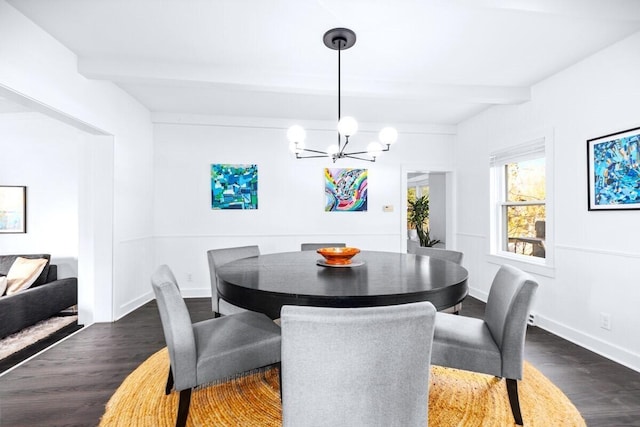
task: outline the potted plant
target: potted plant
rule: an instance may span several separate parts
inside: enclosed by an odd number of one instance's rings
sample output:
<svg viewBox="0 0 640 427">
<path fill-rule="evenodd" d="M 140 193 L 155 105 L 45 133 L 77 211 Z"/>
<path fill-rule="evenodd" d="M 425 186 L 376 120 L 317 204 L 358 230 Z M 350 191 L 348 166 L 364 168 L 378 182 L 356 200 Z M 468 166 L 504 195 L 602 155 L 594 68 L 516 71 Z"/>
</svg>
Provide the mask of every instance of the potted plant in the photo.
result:
<svg viewBox="0 0 640 427">
<path fill-rule="evenodd" d="M 408 202 L 408 218 L 409 226 L 416 229 L 420 245 L 424 247 L 431 247 L 440 242 L 440 239 L 431 239 L 430 237 L 428 221 L 429 217 L 429 199 L 428 195 L 424 195 Z"/>
</svg>

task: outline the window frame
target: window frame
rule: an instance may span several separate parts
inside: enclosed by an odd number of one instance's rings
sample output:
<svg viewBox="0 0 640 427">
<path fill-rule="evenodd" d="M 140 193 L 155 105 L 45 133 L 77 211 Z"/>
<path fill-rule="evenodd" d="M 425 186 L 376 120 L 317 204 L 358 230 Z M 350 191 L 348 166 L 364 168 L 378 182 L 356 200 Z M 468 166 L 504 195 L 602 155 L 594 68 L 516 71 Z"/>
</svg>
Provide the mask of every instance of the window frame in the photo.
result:
<svg viewBox="0 0 640 427">
<path fill-rule="evenodd" d="M 490 154 L 489 168 L 490 174 L 490 225 L 488 261 L 497 264 L 511 263 L 526 271 L 551 277 L 555 276 L 554 261 L 554 251 L 553 166 L 553 132 L 549 130 L 544 132 L 538 132 L 526 138 L 516 139 L 521 143 L 494 150 Z M 545 258 L 508 252 L 503 245 L 506 241 L 507 229 L 506 213 L 508 206 L 535 205 L 545 204 Z M 537 158 L 542 156 L 545 160 L 545 201 L 510 202 L 506 200 L 506 164 Z"/>
</svg>

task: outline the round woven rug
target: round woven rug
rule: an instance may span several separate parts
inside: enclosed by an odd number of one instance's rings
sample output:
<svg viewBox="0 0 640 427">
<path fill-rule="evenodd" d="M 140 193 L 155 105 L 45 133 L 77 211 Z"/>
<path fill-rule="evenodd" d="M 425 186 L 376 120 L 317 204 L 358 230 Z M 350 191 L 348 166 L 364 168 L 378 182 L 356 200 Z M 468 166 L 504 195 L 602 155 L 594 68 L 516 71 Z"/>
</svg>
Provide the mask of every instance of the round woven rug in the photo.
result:
<svg viewBox="0 0 640 427">
<path fill-rule="evenodd" d="M 429 425 L 440 427 L 462 426 L 466 427 L 509 426 L 514 425 L 504 381 L 491 376 L 436 366 L 432 366 L 429 395 Z M 280 403 L 278 369 L 273 368 L 193 391 L 187 426 L 281 426 L 281 407 Z M 164 348 L 150 357 L 125 379 L 107 404 L 99 426 L 174 426 L 178 401 L 178 393 L 174 392 L 167 396 L 164 392 L 168 370 L 168 352 Z M 564 394 L 543 375 L 529 364 L 525 363 L 524 379 L 518 383 L 522 415 L 527 427 L 543 426 L 586 426 L 585 422 L 575 407 Z"/>
</svg>

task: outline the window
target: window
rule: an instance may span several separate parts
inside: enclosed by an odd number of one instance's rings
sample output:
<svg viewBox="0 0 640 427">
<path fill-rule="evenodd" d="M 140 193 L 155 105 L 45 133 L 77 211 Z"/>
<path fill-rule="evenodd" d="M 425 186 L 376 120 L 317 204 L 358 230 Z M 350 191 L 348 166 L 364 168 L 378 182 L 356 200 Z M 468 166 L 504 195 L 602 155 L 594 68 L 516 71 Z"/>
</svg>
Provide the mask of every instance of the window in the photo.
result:
<svg viewBox="0 0 640 427">
<path fill-rule="evenodd" d="M 548 207 L 547 203 L 549 184 L 547 155 L 545 151 L 545 137 L 534 141 L 505 150 L 493 153 L 490 159 L 492 186 L 491 197 L 491 215 L 492 219 L 491 234 L 491 254 L 538 264 L 549 264 L 545 261 L 549 256 L 549 242 L 547 238 L 548 218 Z"/>
</svg>

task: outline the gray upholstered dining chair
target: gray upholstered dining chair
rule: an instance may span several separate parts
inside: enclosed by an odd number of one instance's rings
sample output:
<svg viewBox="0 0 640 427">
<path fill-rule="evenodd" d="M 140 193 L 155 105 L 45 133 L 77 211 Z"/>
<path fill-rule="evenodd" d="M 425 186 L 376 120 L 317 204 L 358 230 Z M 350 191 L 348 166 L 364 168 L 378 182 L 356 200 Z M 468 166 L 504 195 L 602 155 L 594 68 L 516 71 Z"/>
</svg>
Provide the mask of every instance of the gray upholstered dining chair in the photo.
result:
<svg viewBox="0 0 640 427">
<path fill-rule="evenodd" d="M 191 391 L 195 387 L 233 376 L 248 371 L 280 362 L 281 343 L 280 328 L 265 315 L 251 311 L 206 320 L 192 324 L 187 307 L 181 295 L 175 278 L 168 266 L 162 265 L 153 274 L 151 280 L 157 302 L 170 360 L 169 373 L 165 393 L 169 395 L 173 388 L 180 392 L 176 426 L 184 426 L 187 420 L 191 397 Z"/>
<path fill-rule="evenodd" d="M 408 252 L 418 255 L 424 256 L 428 256 L 453 262 L 459 265 L 463 264 L 462 263 L 463 257 L 463 253 L 458 251 L 429 247 L 416 246 L 409 249 L 408 248 Z"/>
<path fill-rule="evenodd" d="M 316 250 L 321 248 L 328 247 L 346 247 L 346 243 L 301 243 L 301 250 L 304 251 Z"/>
<path fill-rule="evenodd" d="M 426 426 L 428 417 L 428 393 L 432 339 L 436 310 L 429 301 L 401 305 L 358 308 L 336 308 L 301 306 L 284 306 L 281 312 L 282 342 L 281 387 L 283 426 Z"/>
<path fill-rule="evenodd" d="M 210 277 L 212 300 L 212 309 L 216 316 L 220 314 L 224 315 L 242 312 L 246 310 L 220 299 L 218 292 L 218 278 L 216 273 L 216 269 L 225 264 L 239 259 L 260 256 L 260 251 L 259 246 L 255 245 L 249 246 L 224 248 L 208 250 L 207 252 Z"/>
<path fill-rule="evenodd" d="M 438 248 L 428 247 L 424 247 L 417 245 L 412 246 L 408 246 L 407 251 L 413 254 L 423 256 L 427 256 L 439 259 L 450 261 L 460 265 L 462 264 L 463 256 L 462 252 Z M 455 306 L 444 309 L 445 312 L 458 314 L 462 308 L 462 303 L 458 303 Z"/>
<path fill-rule="evenodd" d="M 510 404 L 516 424 L 522 425 L 522 421 L 516 381 L 522 379 L 524 359 L 524 347 L 528 315 L 538 284 L 531 276 L 512 266 L 502 265 L 493 280 L 485 309 L 484 320 L 439 312 L 436 317 L 436 325 L 431 359 L 433 364 L 488 374 L 505 379 Z"/>
</svg>

